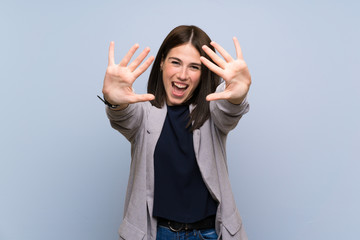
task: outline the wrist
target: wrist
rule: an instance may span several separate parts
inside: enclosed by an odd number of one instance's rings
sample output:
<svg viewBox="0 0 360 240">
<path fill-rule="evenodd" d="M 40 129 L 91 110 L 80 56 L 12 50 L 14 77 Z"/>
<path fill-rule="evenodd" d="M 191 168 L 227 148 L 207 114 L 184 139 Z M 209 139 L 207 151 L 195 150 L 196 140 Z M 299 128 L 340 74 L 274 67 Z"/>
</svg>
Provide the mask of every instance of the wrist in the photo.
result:
<svg viewBox="0 0 360 240">
<path fill-rule="evenodd" d="M 115 108 L 110 108 L 110 107 L 108 108 L 115 111 L 119 111 L 123 110 L 128 107 L 129 104 L 120 104 L 122 105 L 117 105 L 117 107 Z"/>
<path fill-rule="evenodd" d="M 120 105 L 115 105 L 108 102 L 105 98 L 105 97 L 102 98 L 98 95 L 96 96 L 106 105 L 111 109 L 118 110 L 116 109 L 120 108 Z"/>
</svg>

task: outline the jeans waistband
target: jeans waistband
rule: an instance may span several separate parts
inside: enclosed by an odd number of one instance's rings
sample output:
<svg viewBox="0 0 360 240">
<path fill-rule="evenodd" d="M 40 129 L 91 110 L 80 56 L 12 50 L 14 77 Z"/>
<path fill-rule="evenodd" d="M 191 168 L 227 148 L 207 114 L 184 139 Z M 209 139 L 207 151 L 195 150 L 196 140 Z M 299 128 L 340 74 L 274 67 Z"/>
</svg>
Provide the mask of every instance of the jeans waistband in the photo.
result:
<svg viewBox="0 0 360 240">
<path fill-rule="evenodd" d="M 211 216 L 202 220 L 192 223 L 183 223 L 170 220 L 163 218 L 158 217 L 157 222 L 158 220 L 158 225 L 169 228 L 171 230 L 175 232 L 177 232 L 183 230 L 198 230 L 203 229 L 214 228 L 215 226 L 215 216 Z"/>
</svg>

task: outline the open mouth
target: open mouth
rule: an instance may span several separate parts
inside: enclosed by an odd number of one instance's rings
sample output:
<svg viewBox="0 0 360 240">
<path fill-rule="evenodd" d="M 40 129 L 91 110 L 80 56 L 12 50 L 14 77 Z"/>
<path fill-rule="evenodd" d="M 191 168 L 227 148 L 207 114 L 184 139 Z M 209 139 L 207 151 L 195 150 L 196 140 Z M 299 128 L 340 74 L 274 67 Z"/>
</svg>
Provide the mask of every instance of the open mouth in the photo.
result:
<svg viewBox="0 0 360 240">
<path fill-rule="evenodd" d="M 189 86 L 189 85 L 177 82 L 172 82 L 173 89 L 173 93 L 175 96 L 179 96 L 179 97 L 183 96 L 186 90 Z"/>
</svg>

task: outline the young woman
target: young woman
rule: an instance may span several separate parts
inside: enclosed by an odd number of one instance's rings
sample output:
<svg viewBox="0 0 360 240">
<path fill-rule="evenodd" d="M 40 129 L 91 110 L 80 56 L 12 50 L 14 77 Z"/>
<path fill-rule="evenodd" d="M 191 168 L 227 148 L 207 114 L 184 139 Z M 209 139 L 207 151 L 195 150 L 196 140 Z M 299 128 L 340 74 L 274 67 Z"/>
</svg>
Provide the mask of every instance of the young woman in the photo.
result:
<svg viewBox="0 0 360 240">
<path fill-rule="evenodd" d="M 103 91 L 105 102 L 108 106 L 106 111 L 112 127 L 122 133 L 131 143 L 131 160 L 130 173 L 124 209 L 124 218 L 119 230 L 120 238 L 129 240 L 152 239 L 230 239 L 247 239 L 233 196 L 229 182 L 225 147 L 227 135 L 237 124 L 243 114 L 247 112 L 249 107 L 246 98 L 251 82 L 251 78 L 242 54 L 238 40 L 234 38 L 236 53 L 235 59 L 217 43 L 211 41 L 207 34 L 196 26 L 179 26 L 172 30 L 165 39 L 160 48 L 154 61 L 152 56 L 145 60 L 150 50 L 146 47 L 135 60 L 129 62 L 139 46 L 135 44 L 118 65 L 114 61 L 114 42 L 110 42 L 109 61 L 104 80 Z M 154 62 L 148 82 L 148 94 L 137 95 L 132 88 L 132 83 Z M 215 49 L 219 52 L 223 59 L 215 53 Z"/>
</svg>

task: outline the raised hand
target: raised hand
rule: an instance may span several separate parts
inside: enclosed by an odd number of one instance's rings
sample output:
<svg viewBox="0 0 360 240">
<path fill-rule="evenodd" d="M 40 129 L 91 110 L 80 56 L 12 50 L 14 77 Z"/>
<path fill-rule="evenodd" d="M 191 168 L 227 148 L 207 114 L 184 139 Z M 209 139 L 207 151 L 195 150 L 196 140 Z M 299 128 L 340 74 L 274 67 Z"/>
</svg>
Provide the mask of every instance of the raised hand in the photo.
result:
<svg viewBox="0 0 360 240">
<path fill-rule="evenodd" d="M 213 63 L 204 57 L 200 57 L 201 62 L 206 66 L 213 72 L 225 80 L 226 86 L 225 90 L 221 92 L 209 94 L 206 98 L 209 101 L 224 99 L 234 104 L 239 104 L 243 101 L 247 94 L 249 90 L 251 83 L 251 77 L 247 66 L 245 61 L 244 61 L 240 45 L 236 37 L 234 37 L 233 39 L 235 46 L 237 59 L 233 59 L 229 53 L 218 44 L 214 42 L 210 43 L 220 54 L 224 59 L 219 56 L 212 50 L 208 46 L 204 45 L 202 48 L 207 54 L 216 64 Z"/>
<path fill-rule="evenodd" d="M 138 57 L 129 64 L 132 57 L 136 51 L 139 47 L 138 43 L 131 47 L 131 48 L 119 64 L 115 64 L 114 55 L 114 42 L 110 42 L 109 52 L 108 67 L 107 67 L 102 91 L 106 100 L 110 103 L 114 105 L 119 105 L 119 109 L 127 108 L 125 107 L 129 104 L 143 101 L 149 101 L 155 99 L 154 95 L 150 94 L 135 94 L 133 90 L 132 85 L 137 78 L 150 66 L 154 59 L 153 55 L 150 57 L 144 62 L 143 62 L 150 50 L 148 47 L 143 50 Z"/>
</svg>

